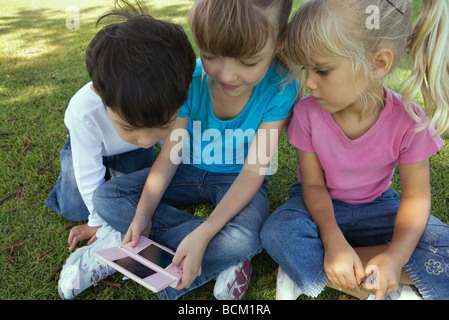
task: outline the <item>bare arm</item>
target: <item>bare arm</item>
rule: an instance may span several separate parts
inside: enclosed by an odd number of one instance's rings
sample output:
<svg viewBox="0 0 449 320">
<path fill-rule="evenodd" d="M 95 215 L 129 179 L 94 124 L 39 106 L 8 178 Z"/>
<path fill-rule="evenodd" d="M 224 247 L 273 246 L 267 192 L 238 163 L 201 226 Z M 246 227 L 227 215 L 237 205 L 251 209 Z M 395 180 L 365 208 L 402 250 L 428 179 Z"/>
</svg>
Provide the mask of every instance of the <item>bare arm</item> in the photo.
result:
<svg viewBox="0 0 449 320">
<path fill-rule="evenodd" d="M 379 281 L 376 292 L 376 299 L 381 299 L 383 296 L 396 290 L 399 282 L 402 269 L 409 259 L 416 247 L 425 229 L 430 213 L 431 202 L 430 185 L 430 176 L 428 158 L 415 164 L 399 165 L 402 189 L 401 200 L 396 219 L 392 241 L 387 247 L 385 251 L 376 256 L 369 261 L 366 265 L 373 265 L 379 268 L 379 273 L 378 277 Z"/>
<path fill-rule="evenodd" d="M 123 245 L 131 241 L 133 246 L 137 246 L 140 234 L 148 235 L 151 229 L 151 219 L 162 197 L 174 175 L 177 169 L 177 165 L 173 160 L 172 149 L 177 145 L 183 145 L 183 141 L 174 140 L 167 138 L 164 142 L 161 151 L 149 173 L 136 210 L 136 214 L 123 240 Z M 184 118 L 178 117 L 173 128 L 172 133 L 178 129 L 182 132 L 187 132 L 187 127 L 189 118 Z"/>
<path fill-rule="evenodd" d="M 269 166 L 269 161 L 260 162 L 259 154 L 267 155 L 270 161 L 277 148 L 277 144 L 279 136 L 286 122 L 285 120 L 273 122 L 263 122 L 259 127 L 258 132 L 261 130 L 277 130 L 275 139 L 275 143 L 270 143 L 267 136 L 266 143 L 259 142 L 256 136 L 251 145 L 249 153 L 241 171 L 232 185 L 223 198 L 213 211 L 207 220 L 191 233 L 182 241 L 177 250 L 173 262 L 178 266 L 183 260 L 183 275 L 182 280 L 177 289 L 188 288 L 193 281 L 201 272 L 201 262 L 205 251 L 210 240 L 231 220 L 244 209 L 257 193 L 265 178 L 265 174 Z"/>
<path fill-rule="evenodd" d="M 336 221 L 332 201 L 326 186 L 322 167 L 315 153 L 310 153 L 298 150 L 298 159 L 305 204 L 313 220 L 317 226 L 324 249 L 324 269 L 329 280 L 338 288 L 348 288 L 355 291 L 359 290 L 358 284 L 364 279 L 364 272 L 363 265 L 357 254 L 345 239 Z"/>
</svg>

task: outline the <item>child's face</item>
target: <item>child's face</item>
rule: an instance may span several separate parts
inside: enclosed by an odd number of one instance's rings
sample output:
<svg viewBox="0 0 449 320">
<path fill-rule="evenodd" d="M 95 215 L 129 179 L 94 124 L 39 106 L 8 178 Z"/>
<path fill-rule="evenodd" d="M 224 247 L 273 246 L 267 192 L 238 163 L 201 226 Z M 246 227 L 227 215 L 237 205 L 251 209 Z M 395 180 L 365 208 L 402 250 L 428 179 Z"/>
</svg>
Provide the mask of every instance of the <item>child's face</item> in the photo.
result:
<svg viewBox="0 0 449 320">
<path fill-rule="evenodd" d="M 306 66 L 307 72 L 307 77 L 305 85 L 310 90 L 312 95 L 323 110 L 332 114 L 340 111 L 349 107 L 355 110 L 361 106 L 362 100 L 360 96 L 357 92 L 355 86 L 357 79 L 354 79 L 351 59 L 340 57 L 320 58 L 314 59 L 314 66 Z"/>
<path fill-rule="evenodd" d="M 107 112 L 112 123 L 115 129 L 119 135 L 123 140 L 127 142 L 138 146 L 145 149 L 148 149 L 167 137 L 171 130 L 174 124 L 176 117 L 167 125 L 163 127 L 147 128 L 136 128 L 131 126 L 125 121 L 116 113 L 108 107 L 106 107 Z"/>
<path fill-rule="evenodd" d="M 269 40 L 264 48 L 257 54 L 250 57 L 237 59 L 227 57 L 215 56 L 203 51 L 200 54 L 205 72 L 214 80 L 214 85 L 218 86 L 225 94 L 233 97 L 237 97 L 250 94 L 256 85 L 263 80 L 273 58 L 275 51 L 275 46 L 274 41 Z"/>
</svg>

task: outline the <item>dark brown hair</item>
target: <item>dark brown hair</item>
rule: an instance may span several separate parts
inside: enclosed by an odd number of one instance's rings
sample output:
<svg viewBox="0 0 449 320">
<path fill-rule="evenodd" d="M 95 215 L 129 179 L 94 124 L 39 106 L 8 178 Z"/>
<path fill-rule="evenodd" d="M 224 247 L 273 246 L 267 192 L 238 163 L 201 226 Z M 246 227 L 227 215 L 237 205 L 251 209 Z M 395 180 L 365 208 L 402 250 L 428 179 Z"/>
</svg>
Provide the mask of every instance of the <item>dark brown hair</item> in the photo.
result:
<svg viewBox="0 0 449 320">
<path fill-rule="evenodd" d="M 126 1 L 116 1 L 116 9 L 98 18 L 97 25 L 106 18 L 117 18 L 121 21 L 107 25 L 100 30 L 88 46 L 86 53 L 86 63 L 88 72 L 94 87 L 102 99 L 105 105 L 110 108 L 134 128 L 147 128 L 164 126 L 170 122 L 186 99 L 195 66 L 196 57 L 190 42 L 181 26 L 151 17 L 144 6 L 137 1 L 135 7 Z"/>
</svg>

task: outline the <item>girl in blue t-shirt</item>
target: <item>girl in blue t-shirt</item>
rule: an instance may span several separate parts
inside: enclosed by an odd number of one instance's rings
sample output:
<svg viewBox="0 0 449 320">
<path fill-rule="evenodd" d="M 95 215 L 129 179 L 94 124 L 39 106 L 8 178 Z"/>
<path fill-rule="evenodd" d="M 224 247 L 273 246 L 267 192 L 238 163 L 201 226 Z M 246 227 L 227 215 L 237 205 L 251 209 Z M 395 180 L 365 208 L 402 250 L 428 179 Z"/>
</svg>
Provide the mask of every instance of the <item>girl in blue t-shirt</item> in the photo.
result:
<svg viewBox="0 0 449 320">
<path fill-rule="evenodd" d="M 176 289 L 168 288 L 159 292 L 160 299 L 174 299 L 218 276 L 214 291 L 216 299 L 240 299 L 245 292 L 250 278 L 251 267 L 249 260 L 261 250 L 259 235 L 262 226 L 269 214 L 269 205 L 267 197 L 267 176 L 276 171 L 275 161 L 271 161 L 276 150 L 278 138 L 287 121 L 298 94 L 298 81 L 289 81 L 290 77 L 280 64 L 277 55 L 284 41 L 293 1 L 230 1 L 196 0 L 189 16 L 189 24 L 200 53 L 188 98 L 178 115 L 170 138 L 164 141 L 161 151 L 150 172 L 146 170 L 110 181 L 97 190 L 95 197 L 103 205 L 96 207 L 97 212 L 112 228 L 126 234 L 122 242 L 137 245 L 139 236 L 144 235 L 177 251 L 172 263 L 183 268 L 182 280 Z M 188 205 L 211 202 L 215 208 L 207 219 L 177 209 L 173 206 Z"/>
</svg>

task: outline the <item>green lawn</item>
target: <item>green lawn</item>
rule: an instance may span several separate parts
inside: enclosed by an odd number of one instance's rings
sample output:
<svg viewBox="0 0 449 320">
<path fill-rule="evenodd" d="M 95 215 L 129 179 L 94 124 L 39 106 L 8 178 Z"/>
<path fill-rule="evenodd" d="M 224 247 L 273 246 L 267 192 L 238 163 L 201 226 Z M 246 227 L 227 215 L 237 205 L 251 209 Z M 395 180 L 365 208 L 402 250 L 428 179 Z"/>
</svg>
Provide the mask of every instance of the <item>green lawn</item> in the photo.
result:
<svg viewBox="0 0 449 320">
<path fill-rule="evenodd" d="M 0 249 L 24 242 L 23 246 L 0 251 L 0 299 L 58 299 L 57 286 L 58 270 L 69 255 L 66 242 L 69 230 L 66 226 L 68 221 L 46 208 L 44 203 L 59 174 L 59 152 L 65 141 L 64 111 L 72 95 L 89 80 L 84 63 L 84 50 L 98 29 L 93 26 L 97 17 L 107 10 L 112 1 L 98 0 L 34 0 L 22 1 L 0 0 L 0 109 Z M 295 151 L 288 143 L 284 133 L 279 150 L 279 170 L 270 180 L 269 193 L 272 211 L 287 199 L 290 186 L 296 179 L 296 160 Z M 449 222 L 448 198 L 449 188 L 449 154 L 446 145 L 442 151 L 431 159 L 433 203 L 433 213 L 445 222 Z M 264 251 L 253 259 L 253 275 L 246 299 L 274 299 L 277 266 Z M 82 293 L 77 299 L 157 299 L 156 295 L 131 281 L 122 281 L 120 275 L 115 275 L 108 280 L 121 285 L 117 287 L 102 283 Z M 186 15 L 193 0 L 148 0 L 153 16 L 182 24 L 187 30 Z M 213 282 L 184 296 L 183 299 L 213 299 Z M 70 29 L 74 22 L 66 11 L 73 4 L 80 9 L 79 29 Z M 344 299 L 351 298 L 327 288 L 317 299 Z M 206 206 L 198 206 L 193 209 L 199 214 L 206 214 L 211 209 Z M 407 74 L 407 63 L 397 70 L 399 79 Z M 398 79 L 391 79 L 390 84 L 393 89 L 397 89 Z M 393 187 L 400 188 L 400 183 L 396 174 Z M 296 7 L 301 0 L 296 0 Z"/>
</svg>

